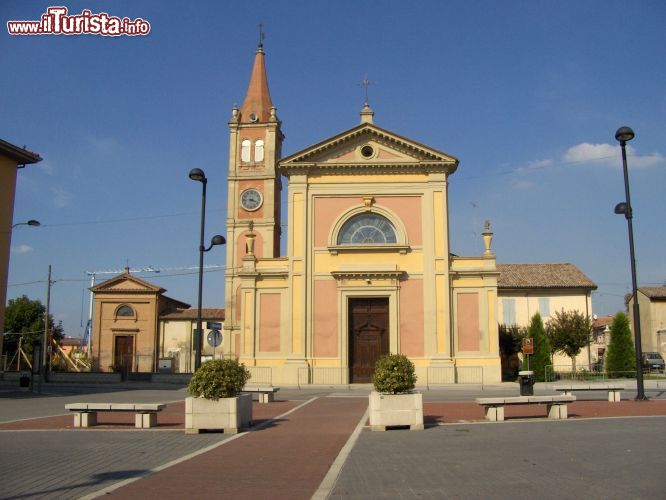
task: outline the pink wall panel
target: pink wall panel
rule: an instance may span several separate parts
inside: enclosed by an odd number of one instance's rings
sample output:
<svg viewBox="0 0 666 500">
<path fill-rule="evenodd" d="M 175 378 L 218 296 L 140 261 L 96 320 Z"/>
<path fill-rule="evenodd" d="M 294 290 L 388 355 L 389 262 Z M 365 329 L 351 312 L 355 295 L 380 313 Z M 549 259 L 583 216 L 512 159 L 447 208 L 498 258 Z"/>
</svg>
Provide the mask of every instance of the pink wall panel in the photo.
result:
<svg viewBox="0 0 666 500">
<path fill-rule="evenodd" d="M 422 228 L 421 197 L 412 196 L 408 197 L 407 196 L 385 197 L 381 196 L 376 198 L 376 203 L 386 207 L 397 215 L 405 226 L 407 233 L 410 245 L 422 245 Z"/>
<path fill-rule="evenodd" d="M 423 280 L 418 280 L 410 279 L 401 283 L 400 296 L 400 353 L 409 356 L 419 357 L 424 355 L 424 337 Z"/>
<path fill-rule="evenodd" d="M 314 285 L 313 342 L 314 355 L 317 357 L 336 357 L 338 354 L 338 333 L 337 323 L 338 319 L 337 294 L 337 285 L 335 281 L 331 280 L 315 280 Z"/>
<path fill-rule="evenodd" d="M 479 300 L 478 293 L 459 293 L 457 296 L 458 351 L 479 351 L 480 347 L 479 308 Z"/>
<path fill-rule="evenodd" d="M 259 338 L 259 352 L 280 352 L 280 326 L 281 320 L 280 294 L 274 293 L 261 293 L 260 298 Z"/>
<path fill-rule="evenodd" d="M 328 236 L 334 223 L 339 217 L 341 213 L 363 202 L 360 196 L 359 197 L 335 198 L 316 198 L 314 205 L 314 243 L 315 247 L 321 247 L 327 245 Z"/>
</svg>

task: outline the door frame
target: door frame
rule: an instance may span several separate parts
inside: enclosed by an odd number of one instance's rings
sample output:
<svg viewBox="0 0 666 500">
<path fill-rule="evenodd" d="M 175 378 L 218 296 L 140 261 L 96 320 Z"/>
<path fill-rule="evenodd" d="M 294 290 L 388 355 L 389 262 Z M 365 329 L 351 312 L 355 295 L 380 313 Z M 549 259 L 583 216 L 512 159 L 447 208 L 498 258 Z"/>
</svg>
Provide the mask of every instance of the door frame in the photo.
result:
<svg viewBox="0 0 666 500">
<path fill-rule="evenodd" d="M 113 335 L 113 354 L 112 365 L 114 372 L 116 371 L 117 341 L 118 337 L 124 337 L 128 339 L 131 343 L 132 348 L 131 351 L 132 355 L 129 364 L 125 365 L 127 369 L 123 371 L 121 366 L 119 371 L 121 374 L 121 379 L 124 380 L 129 372 L 133 372 L 135 351 L 136 345 L 136 335 L 129 333 L 118 333 Z"/>
<path fill-rule="evenodd" d="M 350 350 L 349 341 L 351 334 L 349 331 L 349 298 L 388 298 L 389 310 L 389 352 L 397 353 L 399 345 L 399 287 L 396 279 L 394 285 L 380 286 L 339 286 L 338 291 L 339 309 L 340 313 L 338 321 L 338 332 L 340 360 L 344 378 L 343 383 L 349 383 L 350 357 Z"/>
<path fill-rule="evenodd" d="M 379 358 L 384 354 L 390 354 L 390 298 L 385 296 L 381 297 L 351 296 L 348 299 L 348 314 L 347 314 L 349 342 L 348 359 L 348 371 L 349 383 L 368 383 L 372 380 L 364 381 L 353 381 L 353 366 L 351 357 L 354 350 L 353 348 L 355 344 L 353 340 L 354 334 L 351 327 L 352 325 L 352 314 L 353 308 L 351 304 L 362 301 L 373 300 L 380 302 L 385 306 L 385 317 L 386 325 L 385 338 L 380 346 Z M 383 353 L 381 351 L 385 345 L 387 352 Z"/>
</svg>

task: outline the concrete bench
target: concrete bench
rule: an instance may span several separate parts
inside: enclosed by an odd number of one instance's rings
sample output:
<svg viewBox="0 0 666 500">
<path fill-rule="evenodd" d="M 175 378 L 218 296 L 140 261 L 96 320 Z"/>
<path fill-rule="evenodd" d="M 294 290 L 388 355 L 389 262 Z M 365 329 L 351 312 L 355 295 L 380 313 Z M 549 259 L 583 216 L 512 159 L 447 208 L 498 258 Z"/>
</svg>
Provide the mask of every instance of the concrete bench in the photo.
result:
<svg viewBox="0 0 666 500">
<path fill-rule="evenodd" d="M 557 385 L 552 388 L 556 391 L 562 392 L 566 395 L 572 395 L 572 391 L 608 391 L 608 401 L 613 402 L 621 402 L 621 391 L 626 389 L 625 385 L 597 383 L 596 384 L 581 384 Z"/>
<path fill-rule="evenodd" d="M 135 428 L 148 428 L 155 427 L 157 422 L 157 413 L 167 406 L 163 403 L 144 403 L 140 404 L 128 403 L 71 403 L 64 406 L 68 410 L 74 412 L 74 427 L 89 427 L 97 424 L 97 412 L 101 411 L 108 412 L 135 412 Z"/>
<path fill-rule="evenodd" d="M 278 387 L 244 387 L 241 392 L 244 393 L 250 393 L 258 395 L 258 399 L 260 403 L 266 403 L 273 402 L 275 393 L 280 390 Z"/>
<path fill-rule="evenodd" d="M 511 397 L 489 398 L 477 398 L 476 402 L 480 405 L 484 406 L 485 412 L 485 418 L 490 421 L 504 421 L 504 407 L 507 405 L 527 405 L 542 404 L 547 405 L 547 416 L 551 419 L 566 419 L 568 416 L 567 404 L 576 400 L 576 397 L 571 395 L 558 395 L 554 396 L 527 396 Z"/>
</svg>

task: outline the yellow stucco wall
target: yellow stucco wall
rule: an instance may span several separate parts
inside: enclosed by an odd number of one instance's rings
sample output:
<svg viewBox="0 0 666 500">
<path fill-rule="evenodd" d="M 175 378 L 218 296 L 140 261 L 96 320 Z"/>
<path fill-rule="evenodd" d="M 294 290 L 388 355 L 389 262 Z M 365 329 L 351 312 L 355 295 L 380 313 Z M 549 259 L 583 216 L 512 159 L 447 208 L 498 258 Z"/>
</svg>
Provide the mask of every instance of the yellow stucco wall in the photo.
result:
<svg viewBox="0 0 666 500">
<path fill-rule="evenodd" d="M 666 301 L 660 300 L 650 300 L 646 295 L 639 291 L 638 293 L 639 301 L 640 324 L 641 334 L 641 346 L 643 352 L 659 352 L 666 360 Z M 628 305 L 629 316 L 632 333 L 634 329 L 633 314 L 633 299 L 630 299 Z"/>
<path fill-rule="evenodd" d="M 17 162 L 0 155 L 0 333 L 4 331 L 4 321 L 6 297 L 10 253 L 11 237 L 11 228 L 13 216 L 17 166 Z M 0 336 L 0 354 L 3 354 L 2 345 L 2 339 Z"/>
</svg>

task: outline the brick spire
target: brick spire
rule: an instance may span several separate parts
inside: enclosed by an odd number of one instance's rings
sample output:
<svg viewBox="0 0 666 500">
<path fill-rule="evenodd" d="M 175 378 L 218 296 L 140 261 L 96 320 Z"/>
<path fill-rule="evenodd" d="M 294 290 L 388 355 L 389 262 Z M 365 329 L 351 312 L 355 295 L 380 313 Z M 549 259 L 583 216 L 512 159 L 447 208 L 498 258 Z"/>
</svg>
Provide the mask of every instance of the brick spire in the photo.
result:
<svg viewBox="0 0 666 500">
<path fill-rule="evenodd" d="M 256 54 L 248 88 L 246 93 L 246 97 L 240 110 L 240 121 L 243 123 L 261 122 L 265 123 L 269 121 L 272 106 L 267 80 L 265 64 L 265 54 L 263 50 L 263 44 L 259 43 Z"/>
</svg>

